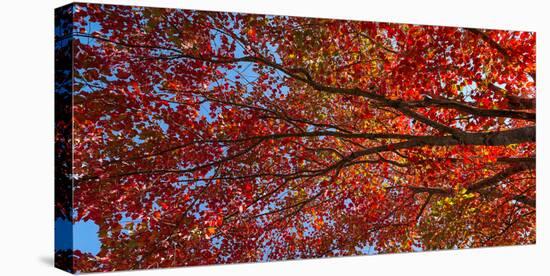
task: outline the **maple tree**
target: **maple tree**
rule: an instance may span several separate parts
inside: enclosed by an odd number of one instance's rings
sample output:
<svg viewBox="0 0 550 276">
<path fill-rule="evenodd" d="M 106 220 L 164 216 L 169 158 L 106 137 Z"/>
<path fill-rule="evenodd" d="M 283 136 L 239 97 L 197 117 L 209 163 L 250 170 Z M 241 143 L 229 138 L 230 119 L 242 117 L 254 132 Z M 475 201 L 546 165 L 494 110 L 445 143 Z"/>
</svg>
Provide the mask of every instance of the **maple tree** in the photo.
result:
<svg viewBox="0 0 550 276">
<path fill-rule="evenodd" d="M 535 33 L 525 32 L 277 16 L 86 4 L 75 4 L 73 32 L 73 159 L 74 221 L 91 220 L 99 226 L 100 252 L 96 255 L 78 251 L 72 252 L 78 271 L 102 271 L 335 256 L 534 243 L 536 236 L 535 137 Z"/>
</svg>

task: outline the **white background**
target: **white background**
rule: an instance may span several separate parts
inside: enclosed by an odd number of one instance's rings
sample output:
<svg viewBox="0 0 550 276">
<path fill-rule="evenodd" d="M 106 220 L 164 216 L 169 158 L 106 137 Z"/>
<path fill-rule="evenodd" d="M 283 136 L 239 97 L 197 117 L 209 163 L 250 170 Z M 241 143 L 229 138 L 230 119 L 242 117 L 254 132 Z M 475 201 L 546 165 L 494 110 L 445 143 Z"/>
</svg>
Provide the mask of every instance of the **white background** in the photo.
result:
<svg viewBox="0 0 550 276">
<path fill-rule="evenodd" d="M 550 270 L 550 242 L 548 189 L 550 168 L 544 171 L 545 159 L 549 158 L 548 129 L 550 102 L 548 94 L 548 64 L 549 59 L 550 7 L 545 7 L 544 1 L 470 1 L 462 0 L 448 1 L 394 1 L 390 0 L 358 1 L 337 0 L 333 1 L 278 0 L 266 1 L 216 1 L 212 0 L 192 1 L 175 0 L 149 1 L 95 1 L 100 3 L 131 4 L 165 7 L 307 16 L 457 26 L 537 31 L 538 144 L 537 181 L 538 204 L 537 213 L 537 246 L 508 247 L 406 254 L 337 258 L 318 260 L 295 261 L 260 264 L 231 265 L 155 270 L 126 273 L 112 273 L 108 275 L 220 275 L 356 275 L 360 274 L 455 275 L 473 274 L 498 275 L 539 275 Z M 53 218 L 54 168 L 53 154 L 54 86 L 53 9 L 69 2 L 56 0 L 32 1 L 3 1 L 0 7 L 0 240 L 0 275 L 61 275 L 65 273 L 53 268 Z"/>
</svg>

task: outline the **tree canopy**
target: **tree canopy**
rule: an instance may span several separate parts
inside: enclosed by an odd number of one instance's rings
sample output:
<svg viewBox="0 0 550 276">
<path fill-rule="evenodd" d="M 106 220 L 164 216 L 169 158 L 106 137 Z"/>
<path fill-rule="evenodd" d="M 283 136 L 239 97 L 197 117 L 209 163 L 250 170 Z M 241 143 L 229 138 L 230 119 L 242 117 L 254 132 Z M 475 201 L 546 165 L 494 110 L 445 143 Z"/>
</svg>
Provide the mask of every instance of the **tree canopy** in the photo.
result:
<svg viewBox="0 0 550 276">
<path fill-rule="evenodd" d="M 91 220 L 99 226 L 100 251 L 97 255 L 74 251 L 78 271 L 103 271 L 225 263 L 247 262 L 535 243 L 536 234 L 535 136 L 535 33 L 374 22 L 86 4 L 74 5 L 73 48 L 73 133 L 74 221 Z"/>
</svg>

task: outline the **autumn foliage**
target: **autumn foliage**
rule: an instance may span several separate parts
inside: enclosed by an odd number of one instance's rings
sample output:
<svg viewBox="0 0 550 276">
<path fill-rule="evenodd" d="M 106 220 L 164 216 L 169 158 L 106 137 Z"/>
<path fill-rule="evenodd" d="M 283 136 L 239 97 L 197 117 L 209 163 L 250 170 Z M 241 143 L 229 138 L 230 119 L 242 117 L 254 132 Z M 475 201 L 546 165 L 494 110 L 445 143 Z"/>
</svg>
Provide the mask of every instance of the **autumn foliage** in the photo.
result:
<svg viewBox="0 0 550 276">
<path fill-rule="evenodd" d="M 120 6 L 76 4 L 73 8 L 73 83 L 72 108 L 73 158 L 72 171 L 74 198 L 71 217 L 75 221 L 92 221 L 99 226 L 101 249 L 97 255 L 74 251 L 76 271 L 102 271 L 262 261 L 536 243 L 535 148 L 535 34 L 529 32 L 488 30 L 386 23 Z"/>
</svg>

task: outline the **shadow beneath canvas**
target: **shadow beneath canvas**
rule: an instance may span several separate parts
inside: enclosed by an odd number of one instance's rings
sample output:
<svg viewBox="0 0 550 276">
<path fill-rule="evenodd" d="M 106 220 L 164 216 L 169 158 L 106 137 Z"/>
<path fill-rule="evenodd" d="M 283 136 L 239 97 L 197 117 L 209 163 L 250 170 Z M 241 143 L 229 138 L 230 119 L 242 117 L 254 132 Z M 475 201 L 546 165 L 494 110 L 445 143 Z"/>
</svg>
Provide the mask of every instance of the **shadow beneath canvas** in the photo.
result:
<svg viewBox="0 0 550 276">
<path fill-rule="evenodd" d="M 50 267 L 53 267 L 54 265 L 54 260 L 53 256 L 49 256 L 43 255 L 38 257 L 39 262 Z"/>
</svg>

